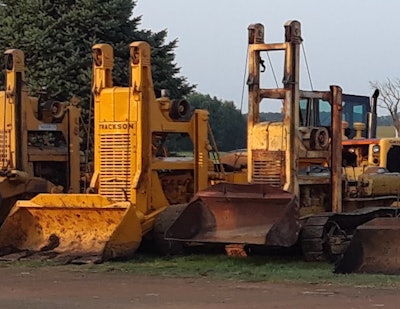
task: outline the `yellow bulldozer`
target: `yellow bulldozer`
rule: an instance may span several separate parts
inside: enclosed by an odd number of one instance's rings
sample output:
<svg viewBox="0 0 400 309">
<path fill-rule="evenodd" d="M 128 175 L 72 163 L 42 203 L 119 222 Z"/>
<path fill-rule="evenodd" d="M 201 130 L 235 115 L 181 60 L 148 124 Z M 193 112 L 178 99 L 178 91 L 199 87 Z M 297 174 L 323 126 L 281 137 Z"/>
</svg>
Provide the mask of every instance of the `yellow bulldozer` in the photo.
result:
<svg viewBox="0 0 400 309">
<path fill-rule="evenodd" d="M 0 92 L 0 108 L 1 112 L 0 125 L 0 224 L 5 220 L 11 208 L 18 199 L 29 199 L 38 193 L 53 192 L 79 192 L 80 187 L 79 120 L 80 111 L 75 103 L 65 103 L 52 100 L 46 101 L 28 95 L 25 78 L 25 71 L 24 54 L 21 50 L 12 49 L 5 51 L 5 73 L 6 79 L 5 90 Z"/>
<path fill-rule="evenodd" d="M 380 167 L 386 160 L 383 155 L 397 145 L 394 141 L 391 147 L 375 151 L 380 140 L 363 138 L 363 127 L 359 122 L 365 120 L 349 119 L 358 109 L 349 96 L 343 96 L 341 87 L 331 85 L 331 91 L 325 92 L 299 90 L 299 65 L 301 37 L 300 22 L 290 21 L 285 24 L 285 43 L 264 43 L 264 25 L 254 24 L 249 26 L 248 67 L 249 76 L 247 82 L 249 88 L 247 161 L 246 168 L 249 183 L 269 186 L 257 192 L 265 198 L 263 203 L 257 204 L 248 199 L 244 185 L 225 183 L 198 192 L 189 204 L 166 231 L 166 240 L 187 243 L 218 243 L 227 246 L 227 251 L 234 248 L 233 253 L 243 255 L 248 246 L 275 246 L 279 243 L 285 246 L 300 244 L 306 260 L 339 259 L 346 250 L 357 227 L 377 217 L 396 216 L 398 209 L 390 205 L 400 196 L 397 192 L 400 174 Z M 262 88 L 261 72 L 263 68 L 262 52 L 284 51 L 284 61 L 283 88 Z M 259 113 L 262 100 L 268 104 L 283 104 L 283 121 L 260 122 Z M 361 149 L 365 144 L 371 151 L 371 157 L 363 158 Z M 290 199 L 295 201 L 294 211 L 285 211 Z M 355 162 L 349 162 L 346 152 L 350 152 Z M 298 221 L 289 221 L 296 216 Z M 351 133 L 357 138 L 351 140 Z"/>
</svg>

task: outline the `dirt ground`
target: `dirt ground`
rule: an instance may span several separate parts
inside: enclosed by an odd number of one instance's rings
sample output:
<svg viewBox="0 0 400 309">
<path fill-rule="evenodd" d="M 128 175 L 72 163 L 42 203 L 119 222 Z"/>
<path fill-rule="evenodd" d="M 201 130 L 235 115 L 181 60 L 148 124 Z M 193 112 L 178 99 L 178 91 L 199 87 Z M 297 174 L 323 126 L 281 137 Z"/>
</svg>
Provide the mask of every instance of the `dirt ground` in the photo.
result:
<svg viewBox="0 0 400 309">
<path fill-rule="evenodd" d="M 326 285 L 304 284 L 277 284 L 262 282 L 250 282 L 211 280 L 207 278 L 194 279 L 190 278 L 173 278 L 140 276 L 119 272 L 81 272 L 60 270 L 55 267 L 28 268 L 14 267 L 0 267 L 0 308 L 5 309 L 37 309 L 77 308 L 94 309 L 111 308 L 115 309 L 124 308 L 186 308 L 204 308 L 211 309 L 216 308 L 245 309 L 256 308 L 322 308 L 326 309 L 335 308 L 399 308 L 400 296 L 400 291 L 395 289 L 374 289 L 366 287 L 341 287 Z"/>
</svg>

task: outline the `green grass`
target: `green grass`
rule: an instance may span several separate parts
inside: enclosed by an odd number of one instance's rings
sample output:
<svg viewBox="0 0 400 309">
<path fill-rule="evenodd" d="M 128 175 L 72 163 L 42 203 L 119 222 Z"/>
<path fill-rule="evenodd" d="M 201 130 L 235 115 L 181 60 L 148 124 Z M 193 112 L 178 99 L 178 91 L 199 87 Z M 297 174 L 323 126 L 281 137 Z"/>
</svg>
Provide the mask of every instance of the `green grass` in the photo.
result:
<svg viewBox="0 0 400 309">
<path fill-rule="evenodd" d="M 109 262 L 101 264 L 79 265 L 57 265 L 52 262 L 1 262 L 0 267 L 53 267 L 64 271 L 97 272 L 119 272 L 150 276 L 177 277 L 188 277 L 197 278 L 204 277 L 219 280 L 264 281 L 280 283 L 293 283 L 326 284 L 345 286 L 380 287 L 387 288 L 400 288 L 400 276 L 395 276 L 371 274 L 354 274 L 342 275 L 332 273 L 333 265 L 326 263 L 314 263 L 301 261 L 297 258 L 281 257 L 256 256 L 244 258 L 234 258 L 223 255 L 194 255 L 175 257 L 159 257 L 146 254 L 138 254 L 134 259 L 123 262 Z"/>
</svg>

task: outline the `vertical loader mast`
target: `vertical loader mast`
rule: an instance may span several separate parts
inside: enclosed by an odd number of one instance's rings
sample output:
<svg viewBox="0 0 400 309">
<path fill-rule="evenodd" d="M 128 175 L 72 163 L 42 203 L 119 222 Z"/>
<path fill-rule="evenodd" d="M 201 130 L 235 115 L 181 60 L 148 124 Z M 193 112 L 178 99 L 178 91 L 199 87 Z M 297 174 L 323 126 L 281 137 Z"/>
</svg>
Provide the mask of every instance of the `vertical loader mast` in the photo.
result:
<svg viewBox="0 0 400 309">
<path fill-rule="evenodd" d="M 296 179 L 293 174 L 296 168 L 296 159 L 294 155 L 295 145 L 294 131 L 299 125 L 299 59 L 300 44 L 302 43 L 300 23 L 297 21 L 290 21 L 285 24 L 285 43 L 264 43 L 264 26 L 261 24 L 253 24 L 248 27 L 249 35 L 249 77 L 247 83 L 249 87 L 248 139 L 248 166 L 249 170 L 248 179 L 250 183 L 260 181 L 259 163 L 263 161 L 272 167 L 267 172 L 271 178 L 266 181 L 273 184 L 281 186 L 286 190 L 293 192 L 297 186 Z M 288 134 L 284 137 L 286 148 L 270 150 L 269 154 L 269 159 L 265 161 L 262 152 L 256 150 L 252 144 L 254 135 L 253 128 L 259 121 L 259 114 L 261 101 L 265 98 L 283 99 L 283 105 L 284 115 L 282 131 Z M 284 51 L 285 55 L 285 59 L 283 83 L 283 88 L 269 89 L 262 89 L 260 83 L 260 69 L 263 65 L 261 61 L 261 52 L 269 52 L 271 51 Z"/>
<path fill-rule="evenodd" d="M 9 50 L 5 53 L 6 75 L 6 79 L 5 92 L 0 94 L 3 97 L 0 103 L 2 116 L 0 120 L 1 127 L 0 128 L 1 147 L 0 151 L 1 159 L 1 169 L 4 170 L 11 169 L 26 170 L 27 166 L 22 158 L 27 156 L 26 151 L 22 146 L 26 136 L 22 129 L 23 122 L 22 113 L 22 90 L 25 77 L 24 55 L 22 51 L 13 49 L 14 50 Z"/>
<path fill-rule="evenodd" d="M 24 177 L 40 177 L 64 188 L 64 192 L 79 192 L 80 186 L 79 115 L 80 111 L 74 100 L 68 103 L 51 100 L 43 102 L 40 98 L 29 97 L 25 82 L 25 67 L 23 51 L 16 49 L 10 49 L 5 52 L 5 66 L 6 80 L 5 91 L 0 93 L 0 108 L 1 112 L 0 123 L 0 159 L 2 176 L 15 178 L 17 173 L 20 177 L 24 173 Z M 7 193 L 1 191 L 3 195 Z"/>
</svg>

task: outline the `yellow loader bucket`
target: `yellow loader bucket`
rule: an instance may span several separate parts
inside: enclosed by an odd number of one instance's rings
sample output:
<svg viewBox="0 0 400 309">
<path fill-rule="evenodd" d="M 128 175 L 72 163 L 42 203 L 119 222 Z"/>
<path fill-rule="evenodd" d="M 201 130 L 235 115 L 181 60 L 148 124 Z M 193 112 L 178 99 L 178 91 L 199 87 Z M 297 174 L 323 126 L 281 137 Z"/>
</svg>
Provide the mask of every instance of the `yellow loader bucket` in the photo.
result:
<svg viewBox="0 0 400 309">
<path fill-rule="evenodd" d="M 382 218 L 376 218 L 358 227 L 351 241 L 349 246 L 342 257 L 335 266 L 334 272 L 339 273 L 352 273 L 350 272 L 366 273 L 400 274 L 400 218 L 396 217 L 384 217 Z"/>
<path fill-rule="evenodd" d="M 0 229 L 0 253 L 25 250 L 29 252 L 46 252 L 51 251 L 58 255 L 72 260 L 76 258 L 81 259 L 89 258 L 97 262 L 118 258 L 124 258 L 132 256 L 140 244 L 142 235 L 141 225 L 134 207 L 128 202 L 115 203 L 97 194 L 90 195 L 84 194 L 40 194 L 28 201 L 18 201 Z"/>
<path fill-rule="evenodd" d="M 242 184 L 220 183 L 205 190 L 198 192 L 185 209 L 166 232 L 166 239 L 190 242 L 219 243 L 230 244 L 248 244 L 290 247 L 296 243 L 300 229 L 299 218 L 299 207 L 296 197 L 291 193 L 263 184 Z"/>
</svg>

